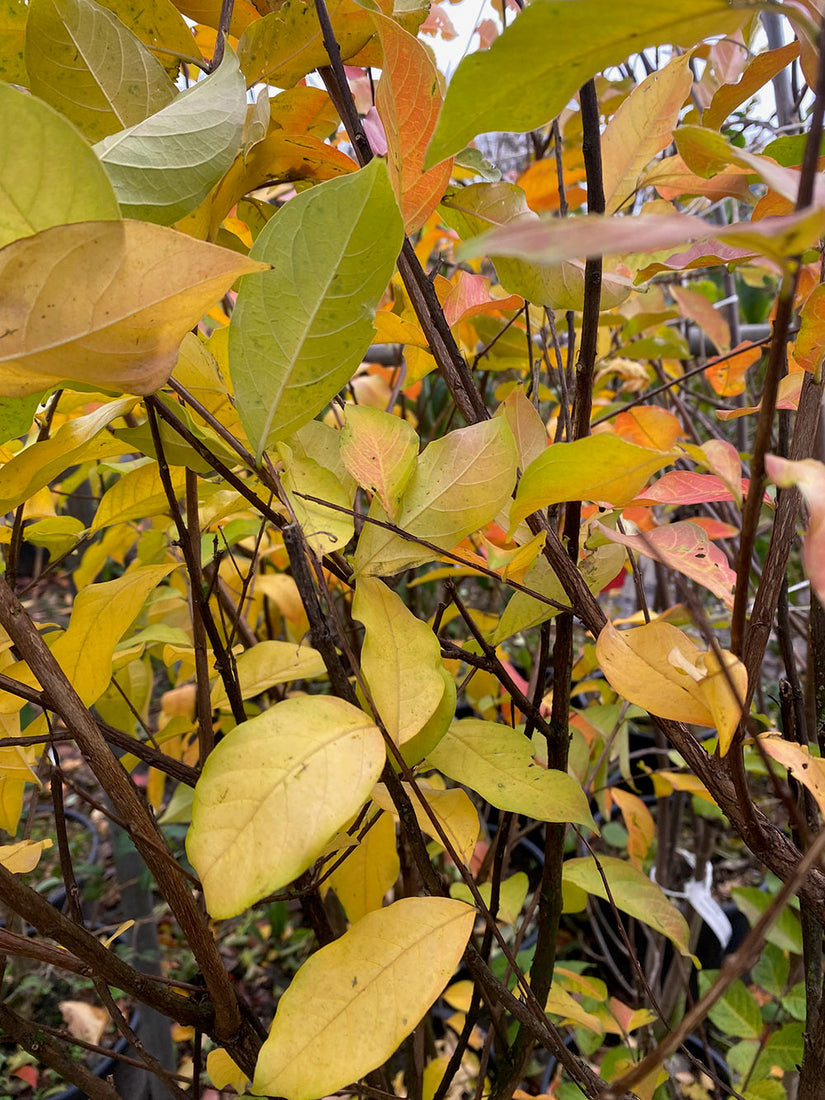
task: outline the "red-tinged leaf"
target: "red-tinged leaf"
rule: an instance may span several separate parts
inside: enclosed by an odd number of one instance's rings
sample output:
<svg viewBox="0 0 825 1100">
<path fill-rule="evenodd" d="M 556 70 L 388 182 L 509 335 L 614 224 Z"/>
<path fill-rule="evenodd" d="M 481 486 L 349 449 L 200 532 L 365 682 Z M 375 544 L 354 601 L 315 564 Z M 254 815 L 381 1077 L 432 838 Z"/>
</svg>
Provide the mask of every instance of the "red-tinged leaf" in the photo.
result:
<svg viewBox="0 0 825 1100">
<path fill-rule="evenodd" d="M 669 290 L 684 317 L 694 322 L 711 340 L 720 354 L 730 350 L 730 329 L 728 324 L 706 296 L 699 291 L 672 285 Z"/>
<path fill-rule="evenodd" d="M 797 410 L 805 373 L 801 371 L 796 371 L 780 379 L 776 408 Z M 761 400 L 756 406 L 738 408 L 730 410 L 717 410 L 716 416 L 723 421 L 728 421 L 758 412 L 761 408 Z"/>
<path fill-rule="evenodd" d="M 741 474 L 741 460 L 738 452 L 732 444 L 724 440 L 718 439 L 712 439 L 703 443 L 694 457 L 706 464 L 711 471 L 717 473 L 735 492 L 739 485 Z"/>
<path fill-rule="evenodd" d="M 710 540 L 735 538 L 739 533 L 739 529 L 736 526 L 708 517 L 695 517 L 692 521 L 704 529 Z"/>
<path fill-rule="evenodd" d="M 719 241 L 702 241 L 681 252 L 675 253 L 665 260 L 656 260 L 639 269 L 635 278 L 640 282 L 648 280 L 654 275 L 666 271 L 682 271 L 715 266 L 724 266 L 739 261 L 751 260 L 759 255 L 755 248 L 740 248 L 725 244 Z"/>
<path fill-rule="evenodd" d="M 757 55 L 749 64 L 737 82 L 724 84 L 715 92 L 710 105 L 702 114 L 702 125 L 711 129 L 719 129 L 728 117 L 734 110 L 757 92 L 798 56 L 800 48 L 798 40 Z"/>
<path fill-rule="evenodd" d="M 38 1079 L 38 1073 L 37 1068 L 33 1065 L 23 1065 L 11 1071 L 11 1076 L 22 1080 L 33 1089 L 37 1087 Z"/>
<path fill-rule="evenodd" d="M 440 201 L 449 182 L 452 165 L 451 156 L 424 172 L 424 156 L 438 118 L 443 98 L 440 75 L 431 54 L 423 44 L 391 18 L 375 13 L 373 15 L 384 57 L 382 75 L 376 94 L 376 105 L 386 131 L 390 179 L 401 209 L 407 234 L 411 234 L 421 227 Z"/>
<path fill-rule="evenodd" d="M 636 503 L 649 504 L 671 504 L 686 505 L 711 502 L 730 501 L 735 499 L 730 487 L 720 478 L 712 474 L 702 474 L 691 471 L 678 470 L 667 472 L 651 486 L 644 490 L 636 499 Z M 743 480 L 743 491 L 747 492 L 747 482 Z"/>
<path fill-rule="evenodd" d="M 759 224 L 739 223 L 721 229 L 691 215 L 681 214 L 664 215 L 646 214 L 631 217 L 591 215 L 569 219 L 513 220 L 462 244 L 455 253 L 458 260 L 466 260 L 489 254 L 515 258 L 534 264 L 557 265 L 585 257 L 663 249 L 672 246 L 716 238 L 740 248 L 750 247 L 761 254 L 778 259 L 799 253 L 819 238 L 825 228 L 825 208 L 814 208 L 783 218 L 767 219 Z"/>
<path fill-rule="evenodd" d="M 778 735 L 769 733 L 761 736 L 759 741 L 766 754 L 787 769 L 788 773 L 811 792 L 821 811 L 825 813 L 825 760 L 812 755 L 807 745 L 795 744 Z"/>
<path fill-rule="evenodd" d="M 689 93 L 692 81 L 689 54 L 682 54 L 646 77 L 621 104 L 602 133 L 602 157 L 606 211 L 612 213 L 621 208 L 636 190 L 640 176 L 651 160 L 671 143 L 681 107 Z"/>
<path fill-rule="evenodd" d="M 807 298 L 800 313 L 800 326 L 794 349 L 794 359 L 803 369 L 814 372 L 819 368 L 825 355 L 825 284 L 817 286 Z"/>
<path fill-rule="evenodd" d="M 738 353 L 720 362 L 712 364 L 706 371 L 706 376 L 714 391 L 721 396 L 737 396 L 745 392 L 746 387 L 745 378 L 747 370 L 761 357 L 764 348 L 745 342 L 737 346 Z"/>
<path fill-rule="evenodd" d="M 690 170 L 682 157 L 677 154 L 654 163 L 645 174 L 641 183 L 655 187 L 662 198 L 671 201 L 687 195 L 698 195 L 717 201 L 727 197 L 734 197 L 744 200 L 751 196 L 747 169 L 732 166 L 707 180 Z"/>
<path fill-rule="evenodd" d="M 809 512 L 809 521 L 803 543 L 803 563 L 805 571 L 820 602 L 825 603 L 825 465 L 813 459 L 808 459 L 796 462 L 769 455 L 765 459 L 767 474 L 775 484 L 782 488 L 797 487 L 807 504 Z"/>
<path fill-rule="evenodd" d="M 659 406 L 640 406 L 619 414 L 615 420 L 616 433 L 626 441 L 657 450 L 670 450 L 679 438 L 684 437 L 685 433 L 681 424 L 674 414 Z"/>
<path fill-rule="evenodd" d="M 723 552 L 711 543 L 705 531 L 697 525 L 687 521 L 670 524 L 640 535 L 628 535 L 608 528 L 597 521 L 596 525 L 606 538 L 662 563 L 689 577 L 721 599 L 730 608 L 733 604 L 733 591 L 736 579 L 736 575 Z"/>
<path fill-rule="evenodd" d="M 635 866 L 641 869 L 643 860 L 646 855 L 655 836 L 655 823 L 650 811 L 639 796 L 620 788 L 615 788 L 610 791 L 612 799 L 620 809 L 628 834 L 628 855 Z"/>
<path fill-rule="evenodd" d="M 523 307 L 524 299 L 517 295 L 510 295 L 504 298 L 493 298 L 490 294 L 490 280 L 485 276 L 473 274 L 460 269 L 456 284 L 448 293 L 443 303 L 445 316 L 450 326 L 479 314 L 517 310 Z"/>
<path fill-rule="evenodd" d="M 442 3 L 433 3 L 426 18 L 419 28 L 419 32 L 432 36 L 438 36 L 446 42 L 457 38 L 457 32 L 450 18 L 445 12 Z"/>
<path fill-rule="evenodd" d="M 476 32 L 479 37 L 479 48 L 483 50 L 489 48 L 495 38 L 498 37 L 499 29 L 495 21 L 490 19 L 484 19 L 476 26 Z"/>
</svg>

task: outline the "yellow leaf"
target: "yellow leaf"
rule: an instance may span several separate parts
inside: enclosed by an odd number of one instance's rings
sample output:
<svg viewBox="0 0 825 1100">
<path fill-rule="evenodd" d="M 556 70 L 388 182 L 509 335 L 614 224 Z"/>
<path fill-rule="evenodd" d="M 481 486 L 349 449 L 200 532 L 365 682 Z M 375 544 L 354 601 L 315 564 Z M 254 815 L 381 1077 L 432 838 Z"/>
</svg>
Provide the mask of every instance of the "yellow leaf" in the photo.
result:
<svg viewBox="0 0 825 1100">
<path fill-rule="evenodd" d="M 386 908 L 368 914 L 339 939 L 321 949 L 303 964 L 279 1002 L 272 1030 L 260 1053 L 252 1088 L 255 1093 L 280 1095 L 290 1100 L 317 1100 L 382 1065 L 414 1027 L 442 991 L 462 956 L 474 922 L 474 910 L 452 898 L 405 898 Z"/>
<path fill-rule="evenodd" d="M 747 682 L 744 666 L 730 653 L 721 650 L 726 672 L 722 668 L 714 654 L 701 652 L 683 632 L 667 622 L 658 620 L 621 633 L 609 622 L 602 631 L 596 643 L 596 653 L 602 669 L 612 688 L 623 698 L 661 717 L 716 728 L 719 734 L 720 753 L 724 755 L 739 721 Z"/>
<path fill-rule="evenodd" d="M 674 461 L 674 455 L 629 443 L 610 433 L 602 433 L 567 443 L 556 443 L 547 448 L 530 465 L 520 481 L 510 517 L 511 531 L 531 513 L 552 504 L 575 500 L 605 502 L 619 507 L 628 504 L 640 491 L 655 472 Z"/>
<path fill-rule="evenodd" d="M 6 295 L 0 304 L 0 330 L 6 333 L 0 349 L 0 395 L 11 396 L 31 395 L 68 380 L 131 393 L 149 393 L 161 386 L 172 372 L 182 338 L 242 274 L 267 270 L 267 265 L 150 223 L 128 221 L 88 222 L 53 227 L 17 241 L 0 250 L 0 282 L 15 286 L 15 295 Z"/>
<path fill-rule="evenodd" d="M 373 702 L 383 723 L 396 744 L 403 746 L 416 737 L 437 711 L 448 688 L 443 672 L 439 642 L 428 625 L 418 619 L 409 611 L 401 598 L 381 581 L 370 577 L 360 577 L 357 582 L 352 608 L 353 617 L 365 626 L 365 637 L 361 655 L 361 667 Z M 446 730 L 454 715 L 455 691 L 453 678 L 448 676 L 449 683 L 453 684 L 451 713 L 445 713 L 440 728 L 431 729 L 432 739 L 429 745 L 418 744 L 419 759 L 432 749 Z"/>
<path fill-rule="evenodd" d="M 381 908 L 385 894 L 393 887 L 399 873 L 400 864 L 396 846 L 395 822 L 390 814 L 382 813 L 362 839 L 346 858 L 330 875 L 327 881 L 336 894 L 350 923 L 354 923 L 370 912 Z"/>
<path fill-rule="evenodd" d="M 126 415 L 136 403 L 132 397 L 103 405 L 92 412 L 64 423 L 50 438 L 34 443 L 17 454 L 3 467 L 0 494 L 0 512 L 4 513 L 12 510 L 70 467 L 108 456 L 125 453 L 127 447 L 103 430 L 116 418 Z"/>
<path fill-rule="evenodd" d="M 279 442 L 274 448 L 284 464 L 282 482 L 297 521 L 301 525 L 310 547 L 318 556 L 335 551 L 342 552 L 354 534 L 353 517 L 341 510 L 351 508 L 353 494 L 347 491 L 333 472 L 323 467 L 313 457 L 301 455 L 298 449 Z M 332 509 L 299 495 L 306 494 L 338 506 Z"/>
<path fill-rule="evenodd" d="M 104 494 L 97 509 L 91 528 L 92 533 L 115 524 L 146 518 L 167 512 L 169 508 L 169 502 L 161 480 L 157 462 L 150 461 L 125 473 Z M 182 496 L 185 488 L 186 471 L 178 466 L 169 470 L 173 488 L 178 499 Z"/>
<path fill-rule="evenodd" d="M 391 312 L 381 309 L 376 312 L 374 323 L 377 332 L 372 343 L 396 343 L 408 346 L 414 346 L 427 350 L 429 346 L 427 339 L 418 325 Z"/>
<path fill-rule="evenodd" d="M 477 810 L 465 791 L 459 788 L 439 789 L 426 782 L 419 780 L 417 786 L 458 857 L 465 865 L 469 865 L 478 839 L 480 828 Z M 442 844 L 438 833 L 418 798 L 408 784 L 403 783 L 413 806 L 418 824 L 424 833 Z M 372 793 L 372 799 L 375 804 L 397 818 L 397 812 L 384 784 L 378 783 Z"/>
<path fill-rule="evenodd" d="M 243 699 L 250 699 L 276 685 L 302 679 L 311 679 L 324 675 L 326 670 L 320 654 L 311 647 L 278 640 L 264 640 L 237 656 L 236 665 Z M 211 691 L 211 705 L 215 710 L 229 705 L 223 681 L 218 679 Z"/>
<path fill-rule="evenodd" d="M 638 796 L 621 788 L 612 788 L 610 792 L 611 797 L 619 807 L 628 833 L 627 853 L 635 867 L 642 868 L 642 862 L 648 851 L 655 835 L 655 822 L 648 808 Z"/>
<path fill-rule="evenodd" d="M 12 873 L 26 873 L 34 869 L 37 865 L 43 852 L 52 847 L 52 839 L 46 839 L 39 841 L 25 840 L 20 842 L 0 846 L 0 864 Z"/>
<path fill-rule="evenodd" d="M 149 594 L 177 566 L 167 565 L 134 568 L 118 579 L 84 588 L 75 599 L 68 629 L 52 646 L 52 652 L 86 706 L 91 706 L 105 691 L 110 679 L 115 646 L 139 613 Z"/>
<path fill-rule="evenodd" d="M 202 880 L 208 911 L 218 919 L 230 917 L 297 877 L 312 864 L 332 837 L 354 815 L 369 796 L 386 758 L 383 737 L 364 713 L 346 702 L 328 695 L 288 698 L 231 731 L 209 756 L 195 790 L 191 824 L 186 843 L 188 857 Z"/>
<path fill-rule="evenodd" d="M 22 811 L 25 787 L 28 782 L 39 782 L 36 774 L 31 765 L 35 762 L 35 747 L 8 746 L 0 748 L 0 827 L 12 836 L 16 833 Z M 5 696 L 3 702 L 10 701 L 14 709 L 11 714 L 0 714 L 0 732 L 5 735 L 19 736 L 20 732 L 19 712 L 23 700 L 14 701 L 12 696 Z M 45 726 L 45 719 L 38 720 Z"/>
<path fill-rule="evenodd" d="M 207 1056 L 206 1068 L 210 1079 L 214 1087 L 220 1091 L 230 1086 L 239 1094 L 243 1094 L 250 1080 L 237 1065 L 223 1048 L 214 1048 Z"/>
<path fill-rule="evenodd" d="M 640 177 L 652 159 L 670 144 L 682 105 L 690 92 L 693 77 L 689 66 L 690 54 L 683 54 L 649 75 L 631 91 L 608 123 L 602 135 L 602 156 L 607 214 L 619 209 L 635 191 Z"/>
<path fill-rule="evenodd" d="M 545 1012 L 559 1017 L 562 1024 L 572 1024 L 581 1026 L 598 1035 L 604 1034 L 604 1027 L 598 1016 L 585 1010 L 573 997 L 568 991 L 563 988 L 554 980 L 549 993 L 545 1008 Z"/>
<path fill-rule="evenodd" d="M 59 1007 L 63 1016 L 68 1030 L 71 1035 L 79 1039 L 98 1044 L 111 1023 L 111 1019 L 108 1012 L 105 1008 L 92 1005 L 84 1001 L 67 1000 L 59 1003 Z"/>
</svg>

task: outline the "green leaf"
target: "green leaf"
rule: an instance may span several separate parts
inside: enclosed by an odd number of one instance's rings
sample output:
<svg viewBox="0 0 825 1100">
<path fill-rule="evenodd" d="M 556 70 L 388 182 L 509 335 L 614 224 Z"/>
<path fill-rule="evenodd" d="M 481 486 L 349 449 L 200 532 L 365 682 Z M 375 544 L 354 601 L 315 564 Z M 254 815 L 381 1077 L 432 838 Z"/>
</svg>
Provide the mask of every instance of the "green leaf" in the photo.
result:
<svg viewBox="0 0 825 1100">
<path fill-rule="evenodd" d="M 529 888 L 529 881 L 527 876 L 523 871 L 517 873 L 501 881 L 497 919 L 507 923 L 515 924 L 521 911 Z M 450 895 L 469 904 L 473 904 L 474 900 L 470 890 L 463 882 L 455 882 L 450 887 Z M 492 893 L 492 883 L 486 882 L 479 885 L 479 892 L 486 905 L 490 905 Z"/>
<path fill-rule="evenodd" d="M 759 958 L 752 969 L 752 980 L 773 996 L 779 998 L 785 993 L 787 986 L 790 966 L 788 957 L 779 947 L 771 943 L 766 943 L 763 947 Z"/>
<path fill-rule="evenodd" d="M 233 50 L 227 49 L 219 69 L 182 93 L 169 105 L 138 124 L 106 138 L 94 147 L 111 181 L 124 216 L 170 225 L 194 210 L 229 169 L 240 149 L 247 110 L 245 83 Z"/>
<path fill-rule="evenodd" d="M 186 843 L 187 853 L 203 884 L 207 909 L 217 920 L 234 916 L 263 897 L 292 881 L 312 864 L 336 832 L 360 809 L 379 776 L 385 760 L 384 739 L 363 711 L 330 695 L 287 698 L 257 717 L 235 727 L 210 754 L 196 787 L 192 820 Z"/>
<path fill-rule="evenodd" d="M 24 435 L 32 425 L 34 414 L 40 402 L 40 395 L 36 393 L 28 396 L 7 398 L 0 398 L 0 444 Z"/>
<path fill-rule="evenodd" d="M 735 980 L 722 996 L 709 1011 L 709 1018 L 725 1035 L 740 1039 L 755 1039 L 762 1035 L 763 1023 L 758 1004 L 753 996 L 741 980 Z M 718 976 L 719 970 L 700 971 L 698 978 L 700 996 L 704 996 Z"/>
<path fill-rule="evenodd" d="M 381 581 L 370 577 L 359 577 L 352 606 L 352 616 L 366 627 L 360 665 L 372 700 L 385 727 L 397 745 L 404 746 L 417 739 L 417 762 L 436 745 L 455 716 L 455 683 L 443 668 L 438 640 L 430 627 L 412 614 L 401 598 Z M 428 729 L 429 743 L 423 744 L 417 737 L 430 723 L 436 712 L 440 712 L 441 722 Z M 449 707 L 440 707 L 449 683 L 452 687 Z"/>
<path fill-rule="evenodd" d="M 403 495 L 397 525 L 404 532 L 426 540 L 441 549 L 450 550 L 464 538 L 492 520 L 509 500 L 515 480 L 518 457 L 513 435 L 504 418 L 495 418 L 470 427 L 456 430 L 429 444 L 419 458 L 416 469 Z M 354 561 L 356 571 L 370 575 L 387 575 L 436 559 L 438 552 L 404 539 L 390 530 L 367 523 L 362 531 Z M 386 522 L 386 514 L 375 499 L 368 513 L 371 517 Z"/>
<path fill-rule="evenodd" d="M 0 87 L 0 116 L 3 120 L 3 142 L 0 148 L 0 247 L 51 226 L 90 220 L 118 219 L 120 214 L 111 185 L 85 140 L 67 120 L 43 101 L 3 83 Z"/>
<path fill-rule="evenodd" d="M 638 0 L 630 6 L 618 7 L 609 0 L 534 0 L 492 44 L 490 49 L 464 57 L 452 78 L 435 134 L 428 149 L 427 167 L 460 150 L 480 133 L 505 130 L 524 132 L 543 126 L 561 112 L 580 87 L 604 67 L 617 64 L 642 48 L 666 44 L 692 46 L 707 36 L 730 33 L 743 23 L 748 13 L 732 10 L 728 0 L 673 0 L 664 7 L 659 0 Z M 529 87 L 530 95 L 513 95 L 513 87 Z"/>
<path fill-rule="evenodd" d="M 358 172 L 321 184 L 290 201 L 261 231 L 250 256 L 270 262 L 274 270 L 242 281 L 229 332 L 230 367 L 237 405 L 247 434 L 259 456 L 268 444 L 287 437 L 314 417 L 348 381 L 372 339 L 374 311 L 390 279 L 404 237 L 401 218 L 383 162 L 378 157 Z"/>
<path fill-rule="evenodd" d="M 134 125 L 172 101 L 176 90 L 159 63 L 132 32 L 125 27 L 115 15 L 91 0 L 31 0 L 26 39 L 26 60 L 32 92 L 49 102 L 71 121 L 90 139 L 97 140 L 122 128 Z"/>
<path fill-rule="evenodd" d="M 632 864 L 619 858 L 599 856 L 599 864 L 607 880 L 612 898 L 617 908 L 652 928 L 671 940 L 683 955 L 689 956 L 689 930 L 684 917 L 668 899 L 660 887 Z M 566 861 L 563 865 L 563 882 L 608 901 L 608 895 L 594 857 L 587 856 Z"/>
<path fill-rule="evenodd" d="M 520 480 L 510 519 L 512 529 L 534 511 L 556 503 L 574 500 L 587 500 L 621 506 L 628 504 L 639 492 L 655 472 L 674 461 L 673 455 L 631 443 L 612 433 L 601 433 L 567 443 L 557 443 L 550 446 L 532 462 Z"/>
<path fill-rule="evenodd" d="M 596 830 L 586 798 L 578 782 L 565 772 L 544 768 L 534 762 L 531 742 L 521 733 L 501 724 L 475 719 L 465 719 L 453 723 L 436 748 L 428 754 L 427 763 L 451 778 L 475 791 L 498 809 L 518 813 L 544 821 L 582 824 Z"/>
<path fill-rule="evenodd" d="M 282 1096 L 290 1100 L 316 1100 L 367 1074 L 388 1059 L 439 996 L 461 958 L 474 923 L 474 909 L 452 898 L 404 898 L 390 906 L 367 914 L 339 939 L 319 950 L 302 966 L 280 1000 L 272 1028 L 260 1054 L 252 1087 L 254 1093 Z"/>
<path fill-rule="evenodd" d="M 801 954 L 803 949 L 801 928 L 797 914 L 790 906 L 785 905 L 766 933 L 767 941 L 784 951 L 789 951 L 795 954 Z M 772 894 L 761 890 L 756 887 L 737 887 L 731 891 L 733 899 L 748 919 L 752 926 L 772 902 Z"/>
</svg>

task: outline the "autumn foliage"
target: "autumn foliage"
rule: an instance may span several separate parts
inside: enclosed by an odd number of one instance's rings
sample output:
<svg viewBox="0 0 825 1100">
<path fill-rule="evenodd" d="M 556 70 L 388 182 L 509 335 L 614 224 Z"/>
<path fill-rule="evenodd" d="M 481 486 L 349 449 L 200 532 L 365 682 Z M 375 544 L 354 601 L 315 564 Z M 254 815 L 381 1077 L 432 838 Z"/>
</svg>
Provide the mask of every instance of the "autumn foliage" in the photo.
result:
<svg viewBox="0 0 825 1100">
<path fill-rule="evenodd" d="M 476 44 L 446 81 L 429 43 L 454 36 L 448 7 L 409 0 L 184 0 L 10 0 L 0 20 L 0 493 L 5 571 L 0 580 L 1 1061 L 20 1096 L 42 1097 L 57 1079 L 101 1100 L 120 1095 L 82 1059 L 112 1027 L 168 1095 L 320 1097 L 676 1097 L 816 1100 L 825 1072 L 822 942 L 825 919 L 825 472 L 822 429 L 824 32 L 814 0 L 771 6 L 722 0 L 540 0 L 486 11 Z M 67 831 L 67 798 L 132 841 L 164 929 L 149 970 L 134 956 L 131 921 L 100 930 L 86 913 Z M 40 963 L 89 979 L 57 1028 L 19 1004 L 25 970 Z M 160 1012 L 186 1050 L 171 1067 L 129 1021 L 135 1004 Z M 250 928 L 267 948 L 252 998 L 231 958 Z M 37 886 L 46 859 L 66 888 L 54 903 Z M 38 803 L 52 807 L 45 839 L 31 834 Z M 175 947 L 196 967 L 185 979 Z"/>
</svg>

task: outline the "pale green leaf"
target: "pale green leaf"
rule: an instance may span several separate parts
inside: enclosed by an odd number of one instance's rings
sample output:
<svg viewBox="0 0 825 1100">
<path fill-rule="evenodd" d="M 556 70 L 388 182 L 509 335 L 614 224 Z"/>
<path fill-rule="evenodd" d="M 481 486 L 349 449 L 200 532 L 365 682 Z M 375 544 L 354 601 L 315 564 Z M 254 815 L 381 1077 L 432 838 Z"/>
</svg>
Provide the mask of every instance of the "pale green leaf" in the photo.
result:
<svg viewBox="0 0 825 1100">
<path fill-rule="evenodd" d="M 361 170 L 310 189 L 289 202 L 261 231 L 250 256 L 272 263 L 273 271 L 243 279 L 229 331 L 230 367 L 237 404 L 247 434 L 259 455 L 268 444 L 287 437 L 315 416 L 348 381 L 373 337 L 373 313 L 390 279 L 403 237 L 402 222 L 383 162 L 378 157 Z"/>
<path fill-rule="evenodd" d="M 112 13 L 92 0 L 30 0 L 26 41 L 26 59 L 31 91 L 53 105 L 93 141 L 123 128 L 134 125 L 172 101 L 176 90 L 160 64 L 135 35 Z"/>
<path fill-rule="evenodd" d="M 521 478 L 510 518 L 512 530 L 534 511 L 563 501 L 585 500 L 622 506 L 632 500 L 656 471 L 674 461 L 674 455 L 633 444 L 612 433 L 600 433 L 567 443 L 557 443 L 548 447 L 531 464 Z"/>
<path fill-rule="evenodd" d="M 262 640 L 235 658 L 242 699 L 251 699 L 276 685 L 304 679 L 313 679 L 324 675 L 326 670 L 320 653 L 311 647 L 278 640 Z M 228 700 L 222 679 L 218 679 L 211 690 L 211 708 L 228 707 Z"/>
<path fill-rule="evenodd" d="M 405 898 L 390 906 L 367 914 L 339 939 L 319 950 L 300 968 L 278 1005 L 271 1032 L 261 1051 L 252 1087 L 254 1092 L 285 1097 L 289 1100 L 316 1100 L 367 1074 L 385 1062 L 433 1004 L 454 972 L 473 928 L 474 910 L 463 903 L 444 897 Z"/>
<path fill-rule="evenodd" d="M 207 909 L 217 919 L 230 917 L 296 878 L 314 862 L 337 831 L 360 809 L 375 783 L 385 762 L 384 742 L 379 730 L 362 711 L 332 696 L 300 696 L 283 700 L 259 716 L 237 726 L 220 742 L 208 758 L 196 787 L 191 828 L 187 837 L 187 853 L 203 884 Z"/>
<path fill-rule="evenodd" d="M 469 787 L 498 809 L 522 814 L 542 821 L 584 824 L 595 830 L 587 799 L 578 782 L 565 772 L 544 768 L 535 763 L 531 743 L 522 733 L 501 724 L 475 719 L 464 719 L 453 724 L 427 759 L 427 763 L 459 783 Z"/>
<path fill-rule="evenodd" d="M 6 84 L 0 84 L 0 116 L 3 120 L 3 142 L 0 146 L 0 248 L 17 239 L 56 225 L 93 220 L 118 219 L 120 214 L 111 185 L 85 140 L 65 118 L 45 103 Z"/>
<path fill-rule="evenodd" d="M 106 138 L 94 147 L 110 179 L 124 216 L 170 225 L 194 210 L 229 169 L 241 147 L 247 108 L 245 83 L 233 51 L 227 48 L 222 63 L 216 71 L 184 91 L 169 105 L 134 126 Z"/>
<path fill-rule="evenodd" d="M 333 551 L 342 552 L 354 534 L 354 519 L 346 510 L 352 507 L 353 499 L 333 472 L 319 464 L 314 458 L 296 452 L 285 443 L 275 445 L 278 455 L 284 464 L 282 483 L 297 521 L 301 526 L 310 547 L 318 557 Z M 313 500 L 307 500 L 306 496 L 314 497 L 339 507 L 328 507 Z"/>
<path fill-rule="evenodd" d="M 352 606 L 352 616 L 365 626 L 365 636 L 361 654 L 361 669 L 377 713 L 394 742 L 401 746 L 413 740 L 428 724 L 438 710 L 447 689 L 438 640 L 430 627 L 412 614 L 401 598 L 381 581 L 370 577 L 359 577 Z M 452 692 L 452 704 L 439 726 L 430 730 L 431 743 L 420 747 L 419 759 L 434 747 L 454 716 L 455 692 Z"/>
<path fill-rule="evenodd" d="M 708 36 L 729 34 L 745 21 L 747 12 L 733 9 L 727 0 L 673 0 L 665 6 L 658 0 L 638 0 L 623 8 L 608 0 L 533 0 L 492 44 L 491 48 L 464 57 L 452 78 L 435 134 L 428 149 L 428 166 L 460 150 L 480 133 L 504 130 L 524 132 L 543 126 L 559 114 L 582 85 L 605 67 L 619 63 L 643 48 L 667 44 L 691 46 Z M 530 95 L 513 95 L 514 87 L 530 88 Z"/>
<path fill-rule="evenodd" d="M 345 414 L 345 423 L 340 435 L 340 448 L 342 461 L 351 475 L 362 488 L 377 495 L 388 516 L 396 517 L 402 494 L 415 468 L 419 442 L 416 432 L 406 420 L 367 405 L 348 405 Z"/>
<path fill-rule="evenodd" d="M 519 872 L 503 880 L 500 885 L 497 919 L 515 925 L 528 892 L 529 882 L 527 875 L 523 872 Z M 450 895 L 469 904 L 475 904 L 470 889 L 462 882 L 455 882 L 450 887 Z M 489 908 L 492 895 L 492 883 L 487 882 L 479 884 L 478 889 L 482 899 Z"/>
<path fill-rule="evenodd" d="M 0 444 L 14 438 L 18 438 L 26 433 L 32 425 L 34 415 L 40 401 L 40 395 L 36 393 L 28 396 L 5 398 L 0 398 Z"/>
<path fill-rule="evenodd" d="M 0 348 L 0 395 L 21 397 L 67 381 L 133 393 L 150 393 L 166 381 L 175 364 L 180 343 L 188 332 L 241 274 L 265 266 L 239 254 L 148 223 L 126 220 L 88 222 L 55 226 L 9 244 L 0 251 L 0 282 L 13 281 L 15 294 L 0 298 L 0 332 L 6 332 Z"/>
<path fill-rule="evenodd" d="M 426 446 L 403 495 L 397 522 L 398 527 L 409 535 L 424 539 L 441 549 L 450 550 L 464 538 L 492 520 L 509 499 L 514 485 L 518 458 L 514 438 L 504 418 L 495 418 L 470 427 L 456 430 Z M 355 571 L 372 575 L 388 575 L 438 558 L 437 551 L 416 544 L 387 529 L 367 523 L 362 531 L 355 557 Z M 386 514 L 374 500 L 369 515 L 386 523 Z"/>
<path fill-rule="evenodd" d="M 766 933 L 767 942 L 782 950 L 798 954 L 802 954 L 803 944 L 799 917 L 791 906 L 785 905 L 780 911 Z M 732 897 L 753 926 L 759 918 L 772 903 L 772 895 L 755 887 L 735 887 L 732 891 Z"/>
<path fill-rule="evenodd" d="M 689 932 L 686 920 L 657 884 L 632 864 L 619 858 L 599 856 L 599 864 L 608 884 L 612 898 L 617 908 L 670 939 L 683 955 L 689 956 Z M 562 874 L 564 882 L 608 901 L 608 895 L 594 857 L 588 856 L 564 861 Z"/>
</svg>

